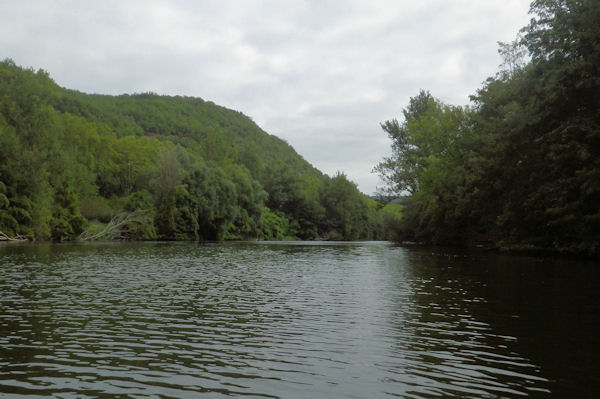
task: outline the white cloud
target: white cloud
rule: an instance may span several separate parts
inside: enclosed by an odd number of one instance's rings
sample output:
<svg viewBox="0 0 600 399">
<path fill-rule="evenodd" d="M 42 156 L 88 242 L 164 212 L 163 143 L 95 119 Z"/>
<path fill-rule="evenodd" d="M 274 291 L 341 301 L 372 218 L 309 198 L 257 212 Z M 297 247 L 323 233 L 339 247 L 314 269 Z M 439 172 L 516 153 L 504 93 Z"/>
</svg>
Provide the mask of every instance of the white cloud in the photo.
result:
<svg viewBox="0 0 600 399">
<path fill-rule="evenodd" d="M 488 0 L 360 1 L 266 1 L 254 0 L 220 1 L 41 1 L 14 0 L 0 3 L 0 58 L 10 57 L 19 64 L 47 70 L 60 85 L 81 91 L 112 94 L 152 91 L 164 94 L 197 96 L 241 111 L 250 116 L 268 132 L 284 138 L 306 159 L 328 174 L 342 170 L 366 192 L 373 192 L 379 179 L 369 171 L 389 150 L 389 142 L 379 127 L 380 121 L 399 116 L 402 108 L 422 87 L 448 103 L 464 104 L 485 78 L 494 73 L 500 60 L 496 52 L 496 42 L 512 40 L 520 27 L 527 23 L 528 0 Z"/>
</svg>

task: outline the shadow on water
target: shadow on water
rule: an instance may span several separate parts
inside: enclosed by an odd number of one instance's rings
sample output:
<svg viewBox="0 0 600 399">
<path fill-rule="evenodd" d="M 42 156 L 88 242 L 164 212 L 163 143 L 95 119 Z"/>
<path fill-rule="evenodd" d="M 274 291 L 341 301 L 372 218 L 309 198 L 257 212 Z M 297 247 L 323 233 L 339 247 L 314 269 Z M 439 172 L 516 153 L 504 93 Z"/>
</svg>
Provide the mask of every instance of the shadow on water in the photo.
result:
<svg viewBox="0 0 600 399">
<path fill-rule="evenodd" d="M 514 395 L 565 397 L 595 397 L 600 387 L 600 376 L 592 370 L 599 370 L 600 351 L 597 343 L 598 327 L 600 323 L 600 302 L 596 291 L 600 281 L 600 267 L 597 263 L 572 260 L 513 256 L 484 253 L 465 253 L 433 248 L 411 248 L 408 253 L 408 262 L 413 283 L 414 303 L 417 309 L 412 321 L 404 324 L 401 328 L 416 327 L 411 335 L 413 348 L 425 345 L 421 353 L 431 361 L 446 365 L 449 374 L 456 374 L 458 370 L 471 372 L 476 382 L 460 381 L 465 386 L 510 397 Z M 459 394 L 449 387 L 445 394 Z M 433 349 L 434 357 L 426 354 Z M 497 377 L 502 380 L 502 386 L 498 385 Z"/>
</svg>

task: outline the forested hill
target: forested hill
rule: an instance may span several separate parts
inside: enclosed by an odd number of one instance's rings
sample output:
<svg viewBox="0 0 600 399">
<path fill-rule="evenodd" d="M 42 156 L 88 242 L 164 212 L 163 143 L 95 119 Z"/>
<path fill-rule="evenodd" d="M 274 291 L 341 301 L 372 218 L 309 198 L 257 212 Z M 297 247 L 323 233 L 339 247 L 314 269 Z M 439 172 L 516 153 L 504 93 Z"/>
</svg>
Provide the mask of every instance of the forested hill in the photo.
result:
<svg viewBox="0 0 600 399">
<path fill-rule="evenodd" d="M 252 120 L 241 113 L 198 98 L 162 96 L 151 93 L 115 96 L 87 94 L 59 87 L 43 70 L 36 71 L 19 67 L 11 59 L 0 62 L 0 237 L 46 240 L 93 239 L 169 239 L 192 240 L 252 239 L 378 239 L 386 237 L 386 226 L 397 222 L 399 207 L 380 204 L 364 196 L 344 174 L 329 177 L 315 169 L 282 140 L 263 131 Z"/>
<path fill-rule="evenodd" d="M 130 136 L 145 136 L 167 140 L 182 146 L 197 149 L 204 159 L 220 162 L 225 160 L 245 165 L 256 179 L 264 177 L 265 169 L 285 164 L 299 174 L 321 177 L 322 173 L 307 162 L 289 145 L 277 137 L 266 133 L 249 118 L 240 112 L 225 108 L 199 98 L 162 96 L 152 93 L 115 96 L 87 94 L 71 90 L 65 90 L 57 87 L 51 100 L 53 107 L 58 111 L 80 116 L 89 121 L 108 125 L 119 137 Z"/>
</svg>

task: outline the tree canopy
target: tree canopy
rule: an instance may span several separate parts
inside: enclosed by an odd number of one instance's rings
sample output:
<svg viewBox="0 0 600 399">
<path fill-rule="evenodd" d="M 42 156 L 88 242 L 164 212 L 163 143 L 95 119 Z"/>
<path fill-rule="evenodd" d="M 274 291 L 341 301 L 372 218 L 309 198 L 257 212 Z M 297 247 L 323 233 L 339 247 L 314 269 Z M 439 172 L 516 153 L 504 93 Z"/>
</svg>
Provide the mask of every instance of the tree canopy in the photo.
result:
<svg viewBox="0 0 600 399">
<path fill-rule="evenodd" d="M 504 69 L 488 79 L 472 98 L 472 107 L 462 108 L 443 104 L 424 91 L 410 101 L 402 121 L 385 121 L 382 126 L 392 139 L 393 155 L 375 167 L 389 182 L 389 189 L 398 194 L 410 194 L 401 224 L 397 229 L 400 238 L 442 244 L 475 244 L 517 249 L 539 249 L 597 256 L 600 252 L 600 27 L 600 3 L 592 0 L 536 0 L 531 5 L 532 21 L 521 30 L 520 37 L 510 45 L 501 45 L 500 52 L 505 58 Z M 522 62 L 524 53 L 528 56 L 528 61 Z"/>
</svg>

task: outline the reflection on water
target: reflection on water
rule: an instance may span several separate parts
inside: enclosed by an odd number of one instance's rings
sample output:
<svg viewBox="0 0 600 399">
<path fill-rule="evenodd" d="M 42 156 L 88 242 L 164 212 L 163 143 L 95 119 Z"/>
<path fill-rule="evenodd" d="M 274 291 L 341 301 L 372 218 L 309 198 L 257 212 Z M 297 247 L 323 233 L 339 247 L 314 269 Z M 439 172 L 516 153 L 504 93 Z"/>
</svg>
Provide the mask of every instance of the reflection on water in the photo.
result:
<svg viewBox="0 0 600 399">
<path fill-rule="evenodd" d="M 436 250 L 398 248 L 386 243 L 233 243 L 221 244 L 157 243 L 69 245 L 0 245 L 0 397 L 54 396 L 63 398 L 186 397 L 376 398 L 381 397 L 423 398 L 446 397 L 595 397 L 600 388 L 597 336 L 600 314 L 598 294 L 599 268 L 597 264 L 486 255 L 464 255 Z"/>
</svg>

